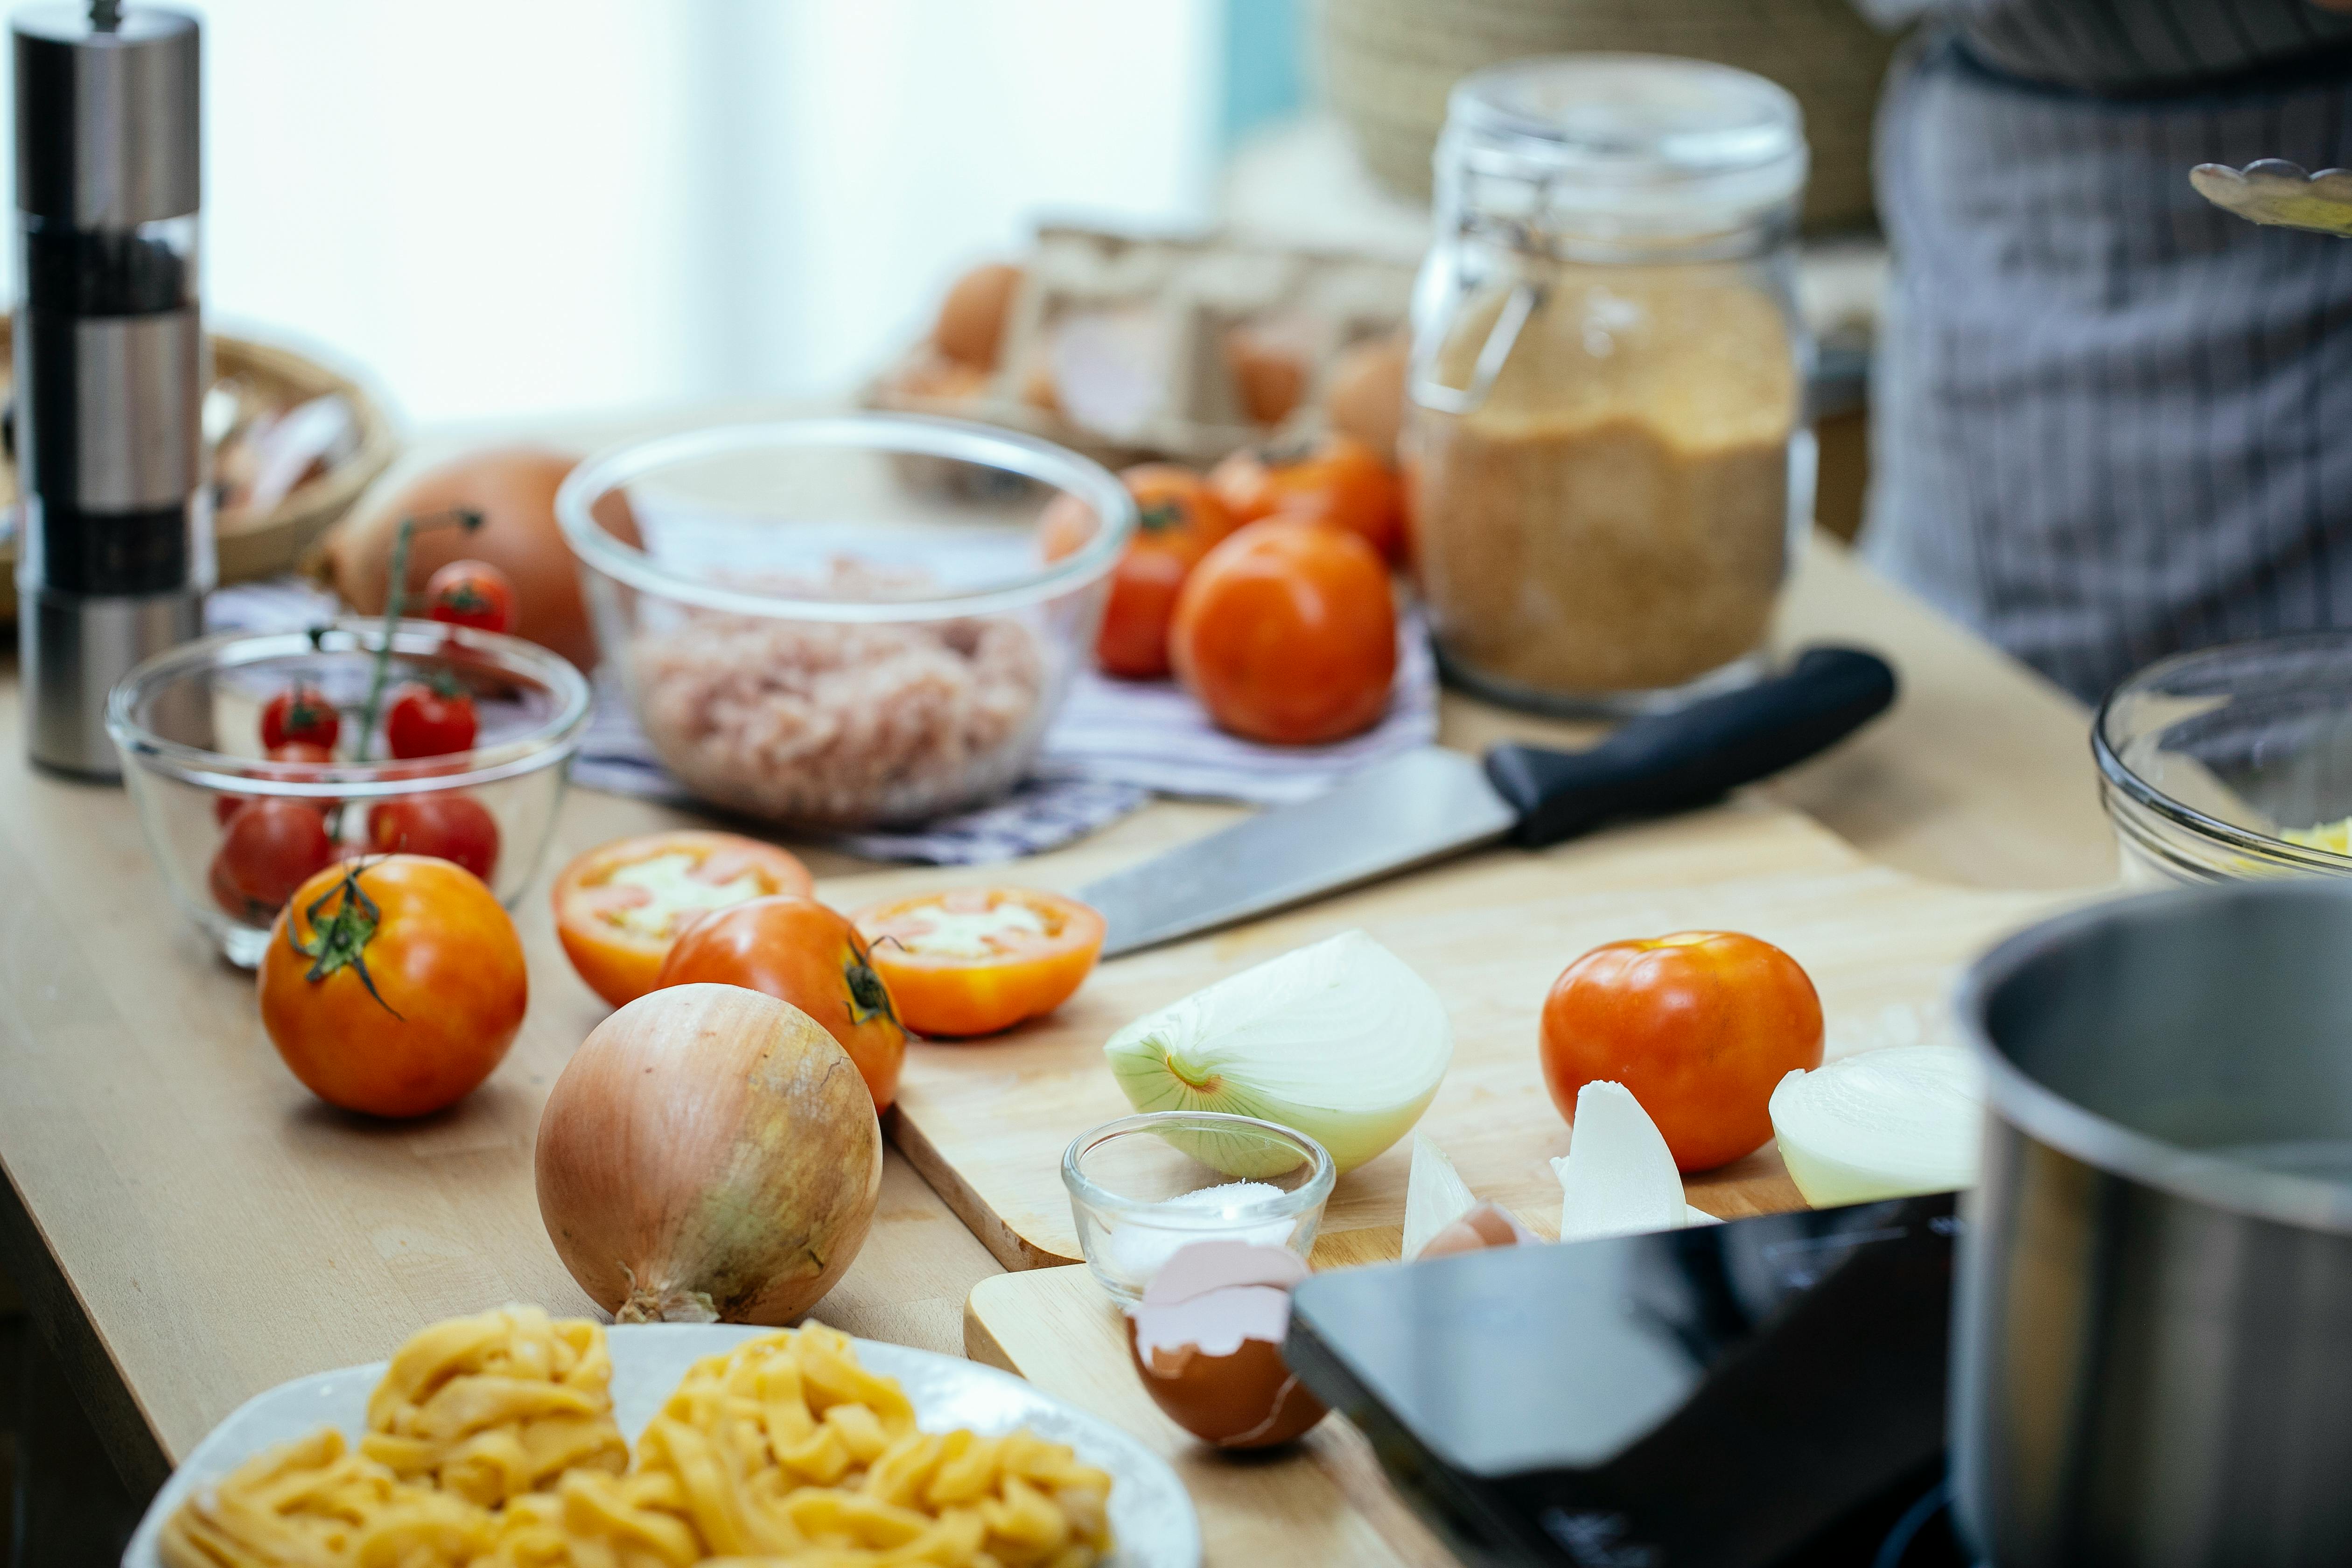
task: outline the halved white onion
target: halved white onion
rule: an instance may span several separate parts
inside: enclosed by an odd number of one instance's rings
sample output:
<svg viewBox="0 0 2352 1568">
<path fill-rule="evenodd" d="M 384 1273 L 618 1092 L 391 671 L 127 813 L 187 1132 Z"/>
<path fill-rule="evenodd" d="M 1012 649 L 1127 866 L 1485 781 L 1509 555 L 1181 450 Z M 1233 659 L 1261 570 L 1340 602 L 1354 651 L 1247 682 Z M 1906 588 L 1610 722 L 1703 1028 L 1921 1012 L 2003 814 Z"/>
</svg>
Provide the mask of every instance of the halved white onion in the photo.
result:
<svg viewBox="0 0 2352 1568">
<path fill-rule="evenodd" d="M 1984 1092 L 1981 1068 L 1969 1050 L 1950 1044 L 1885 1047 L 1835 1059 L 1811 1072 L 1791 1071 L 1774 1090 L 1769 1105 L 1783 1161 L 1805 1201 L 1818 1208 L 1972 1186 L 1978 1174 Z"/>
</svg>

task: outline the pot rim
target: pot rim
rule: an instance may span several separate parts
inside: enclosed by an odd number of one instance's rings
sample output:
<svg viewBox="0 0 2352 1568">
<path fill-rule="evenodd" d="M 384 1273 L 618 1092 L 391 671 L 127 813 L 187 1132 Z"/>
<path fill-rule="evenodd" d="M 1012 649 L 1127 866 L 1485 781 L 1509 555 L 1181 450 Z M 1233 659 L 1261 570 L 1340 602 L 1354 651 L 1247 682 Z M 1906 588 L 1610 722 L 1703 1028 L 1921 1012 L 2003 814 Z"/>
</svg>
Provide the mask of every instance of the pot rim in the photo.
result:
<svg viewBox="0 0 2352 1568">
<path fill-rule="evenodd" d="M 1953 1010 L 1987 1073 L 1987 1108 L 2017 1131 L 2102 1172 L 2226 1213 L 2299 1228 L 2352 1236 L 2352 1186 L 2252 1165 L 2228 1156 L 2193 1150 L 2137 1131 L 2056 1093 L 2020 1067 L 1992 1037 L 1988 1020 L 1991 1001 L 2018 973 L 2053 952 L 2072 945 L 2089 931 L 2119 923 L 2143 924 L 2164 920 L 2186 906 L 2284 900 L 2315 904 L 2352 902 L 2352 892 L 2334 881 L 2295 879 L 2166 889 L 2105 900 L 2056 915 L 2004 940 L 1969 966 L 1957 987 Z"/>
</svg>

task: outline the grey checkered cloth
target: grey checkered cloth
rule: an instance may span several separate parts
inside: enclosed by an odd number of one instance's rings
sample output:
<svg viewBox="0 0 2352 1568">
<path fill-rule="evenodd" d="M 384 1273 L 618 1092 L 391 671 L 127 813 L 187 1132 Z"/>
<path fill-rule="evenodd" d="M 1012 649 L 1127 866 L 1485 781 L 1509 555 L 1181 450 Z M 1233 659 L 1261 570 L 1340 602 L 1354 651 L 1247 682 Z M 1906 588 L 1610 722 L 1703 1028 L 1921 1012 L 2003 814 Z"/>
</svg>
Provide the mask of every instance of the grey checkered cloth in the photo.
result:
<svg viewBox="0 0 2352 1568">
<path fill-rule="evenodd" d="M 1194 701 L 1170 682 L 1121 682 L 1082 670 L 1047 737 L 1038 765 L 1009 795 L 990 805 L 910 828 L 834 835 L 825 841 L 868 858 L 935 864 L 982 864 L 1012 859 L 1057 847 L 1132 813 L 1157 793 L 1265 805 L 1310 799 L 1364 765 L 1435 741 L 1438 680 L 1423 626 L 1409 615 L 1402 630 L 1399 669 L 1388 714 L 1372 731 L 1329 746 L 1276 748 L 1243 741 L 1213 729 Z M 582 786 L 684 806 L 697 804 L 653 755 L 612 670 L 597 679 L 595 705 L 572 777 Z M 285 578 L 218 589 L 207 602 L 207 629 L 281 629 L 313 625 L 337 613 L 332 597 L 298 579 Z"/>
</svg>

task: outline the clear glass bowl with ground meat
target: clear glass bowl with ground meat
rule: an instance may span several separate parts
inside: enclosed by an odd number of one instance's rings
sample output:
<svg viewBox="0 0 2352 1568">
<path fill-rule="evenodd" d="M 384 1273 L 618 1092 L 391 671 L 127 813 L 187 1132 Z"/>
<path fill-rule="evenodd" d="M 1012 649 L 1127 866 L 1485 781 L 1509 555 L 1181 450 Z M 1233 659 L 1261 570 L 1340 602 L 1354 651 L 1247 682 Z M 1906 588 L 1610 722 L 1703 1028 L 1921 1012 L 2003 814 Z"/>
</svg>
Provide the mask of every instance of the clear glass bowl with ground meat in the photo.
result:
<svg viewBox="0 0 2352 1568">
<path fill-rule="evenodd" d="M 1046 443 L 960 421 L 870 415 L 703 427 L 591 458 L 562 487 L 557 514 L 583 570 L 603 660 L 599 679 L 620 681 L 651 752 L 687 789 L 718 807 L 774 822 L 823 829 L 909 825 L 982 804 L 1008 791 L 1028 773 L 1102 614 L 1109 571 L 1136 524 L 1125 487 L 1098 465 Z"/>
<path fill-rule="evenodd" d="M 1796 100 L 1775 84 L 1729 67 L 1645 56 L 1587 55 L 1521 60 L 1466 78 L 1454 89 L 1438 159 L 1439 237 L 1416 284 L 1412 376 L 1402 455 L 1408 479 L 1417 578 L 1447 676 L 1506 702 L 1557 711 L 1624 713 L 1668 707 L 1754 677 L 1799 530 L 1809 521 L 1813 456 L 1801 398 L 1810 351 L 1794 307 L 1795 234 L 1808 158 Z"/>
</svg>

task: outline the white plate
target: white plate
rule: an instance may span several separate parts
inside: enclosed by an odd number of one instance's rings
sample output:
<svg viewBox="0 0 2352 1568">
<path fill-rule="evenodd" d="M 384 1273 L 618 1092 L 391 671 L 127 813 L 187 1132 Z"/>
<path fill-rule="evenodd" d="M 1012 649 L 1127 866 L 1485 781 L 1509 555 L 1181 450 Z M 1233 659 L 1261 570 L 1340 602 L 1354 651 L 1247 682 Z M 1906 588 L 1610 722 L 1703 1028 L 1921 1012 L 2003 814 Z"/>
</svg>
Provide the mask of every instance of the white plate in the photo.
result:
<svg viewBox="0 0 2352 1568">
<path fill-rule="evenodd" d="M 1045 1395 L 1020 1377 L 973 1363 L 922 1350 L 860 1339 L 854 1342 L 860 1364 L 898 1380 L 926 1431 L 969 1427 L 992 1436 L 1024 1426 L 1071 1447 L 1082 1461 L 1108 1471 L 1114 1479 L 1109 1511 L 1118 1547 L 1114 1568 L 1198 1568 L 1202 1549 L 1197 1520 L 1188 1494 L 1170 1467 L 1136 1439 L 1098 1418 Z M 123 1568 L 162 1568 L 156 1544 L 163 1522 L 194 1488 L 215 1480 L 266 1448 L 331 1425 L 355 1444 L 365 1429 L 365 1403 L 386 1369 L 379 1362 L 292 1380 L 254 1397 L 218 1425 L 188 1457 L 153 1500 L 123 1557 Z M 694 1362 L 772 1330 L 717 1324 L 617 1326 L 607 1329 L 614 1368 L 611 1388 L 616 1421 L 634 1445 L 638 1436 Z"/>
</svg>

